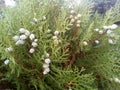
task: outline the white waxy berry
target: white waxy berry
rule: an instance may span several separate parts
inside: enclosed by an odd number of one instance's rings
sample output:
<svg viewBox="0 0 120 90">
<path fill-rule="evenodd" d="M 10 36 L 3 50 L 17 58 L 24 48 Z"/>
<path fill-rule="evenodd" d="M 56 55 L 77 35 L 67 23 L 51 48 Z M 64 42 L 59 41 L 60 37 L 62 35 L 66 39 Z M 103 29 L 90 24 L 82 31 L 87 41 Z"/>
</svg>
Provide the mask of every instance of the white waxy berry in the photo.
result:
<svg viewBox="0 0 120 90">
<path fill-rule="evenodd" d="M 49 57 L 50 56 L 49 53 L 45 53 L 46 57 Z"/>
<path fill-rule="evenodd" d="M 76 12 L 73 10 L 71 10 L 70 13 L 73 14 Z"/>
<path fill-rule="evenodd" d="M 87 46 L 88 44 L 85 40 L 83 43 L 84 46 Z"/>
<path fill-rule="evenodd" d="M 7 48 L 6 47 L 6 51 L 10 52 L 13 51 L 13 48 L 11 47 Z"/>
<path fill-rule="evenodd" d="M 9 64 L 9 60 L 7 58 L 4 62 L 5 65 L 8 65 Z"/>
<path fill-rule="evenodd" d="M 102 27 L 106 30 L 110 28 L 108 26 L 104 26 Z"/>
<path fill-rule="evenodd" d="M 45 64 L 47 63 L 43 64 L 43 68 L 49 68 L 49 64 Z"/>
<path fill-rule="evenodd" d="M 97 32 L 100 30 L 98 28 L 94 30 Z"/>
<path fill-rule="evenodd" d="M 59 38 L 57 36 L 53 36 L 53 40 L 55 40 Z"/>
<path fill-rule="evenodd" d="M 43 71 L 43 73 L 45 76 L 48 72 L 47 71 Z"/>
<path fill-rule="evenodd" d="M 46 16 L 43 16 L 43 20 L 46 20 Z"/>
<path fill-rule="evenodd" d="M 107 34 L 110 34 L 114 31 L 109 30 L 107 30 Z"/>
<path fill-rule="evenodd" d="M 114 29 L 112 30 L 117 29 L 118 26 L 116 24 L 112 24 L 114 25 L 111 25 L 111 29 Z"/>
<path fill-rule="evenodd" d="M 32 47 L 29 51 L 29 53 L 34 53 L 35 51 L 34 47 L 33 49 Z"/>
<path fill-rule="evenodd" d="M 21 34 L 20 39 L 23 40 L 27 39 L 27 36 L 26 35 L 22 35 Z"/>
<path fill-rule="evenodd" d="M 76 24 L 76 27 L 80 27 L 80 24 Z"/>
<path fill-rule="evenodd" d="M 13 38 L 14 41 L 17 41 L 21 38 L 19 36 L 15 35 Z"/>
<path fill-rule="evenodd" d="M 25 43 L 23 40 L 19 40 L 14 44 L 17 45 L 21 45 Z"/>
<path fill-rule="evenodd" d="M 39 46 L 38 45 L 36 42 L 32 42 L 32 46 L 35 47 Z"/>
<path fill-rule="evenodd" d="M 35 35 L 34 34 L 30 34 L 29 38 L 31 39 L 29 40 L 33 40 L 35 37 Z"/>
<path fill-rule="evenodd" d="M 75 16 L 75 20 L 79 19 L 77 18 L 79 17 Z"/>
<path fill-rule="evenodd" d="M 83 15 L 80 14 L 78 14 L 77 17 L 79 18 Z"/>
<path fill-rule="evenodd" d="M 44 71 L 48 72 L 46 73 L 50 72 L 50 68 L 48 67 L 49 68 L 45 68 Z"/>
<path fill-rule="evenodd" d="M 45 58 L 45 63 L 48 64 L 52 61 L 48 58 L 46 60 Z"/>
<path fill-rule="evenodd" d="M 54 33 L 54 34 L 56 37 L 59 33 L 60 32 L 56 30 Z"/>
<path fill-rule="evenodd" d="M 20 28 L 19 31 L 21 33 L 25 33 L 25 29 L 24 28 Z"/>
<path fill-rule="evenodd" d="M 75 21 L 75 19 L 73 17 L 71 20 L 71 23 L 74 23 Z"/>
<path fill-rule="evenodd" d="M 30 35 L 30 32 L 27 30 L 25 30 L 25 35 L 28 36 Z"/>
<path fill-rule="evenodd" d="M 36 22 L 38 21 L 37 18 L 33 18 L 33 21 Z"/>
<path fill-rule="evenodd" d="M 74 16 L 72 15 L 70 15 L 71 20 Z"/>
<path fill-rule="evenodd" d="M 108 39 L 108 42 L 111 44 L 115 44 L 112 39 Z"/>
<path fill-rule="evenodd" d="M 120 80 L 118 78 L 114 78 L 114 81 L 120 83 Z"/>
<path fill-rule="evenodd" d="M 98 44 L 100 43 L 99 40 L 95 40 L 95 43 Z"/>
<path fill-rule="evenodd" d="M 99 34 L 103 34 L 103 30 L 101 30 L 100 29 Z"/>
<path fill-rule="evenodd" d="M 80 24 L 81 21 L 79 20 L 77 20 L 77 24 Z"/>
<path fill-rule="evenodd" d="M 34 42 L 38 42 L 38 39 L 34 39 Z"/>
</svg>

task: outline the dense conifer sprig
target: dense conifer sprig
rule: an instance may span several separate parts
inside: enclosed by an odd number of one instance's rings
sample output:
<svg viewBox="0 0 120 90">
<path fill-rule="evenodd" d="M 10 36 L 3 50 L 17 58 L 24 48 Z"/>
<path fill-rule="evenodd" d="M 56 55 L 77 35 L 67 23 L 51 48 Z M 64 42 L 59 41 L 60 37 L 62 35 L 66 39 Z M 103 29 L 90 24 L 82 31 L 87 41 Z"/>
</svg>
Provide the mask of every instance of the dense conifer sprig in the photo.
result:
<svg viewBox="0 0 120 90">
<path fill-rule="evenodd" d="M 7 6 L 2 9 L 5 18 L 0 19 L 0 59 L 2 62 L 3 69 L 7 70 L 3 75 L 7 81 L 9 81 L 15 89 L 20 90 L 25 90 L 29 89 L 36 90 L 100 90 L 116 90 L 120 88 L 120 82 L 119 78 L 120 68 L 119 64 L 120 60 L 119 52 L 120 46 L 119 42 L 120 40 L 120 35 L 119 26 L 113 23 L 120 19 L 120 15 L 118 11 L 120 8 L 118 3 L 112 8 L 103 16 L 99 15 L 97 12 L 93 15 L 93 6 L 94 4 L 92 0 L 82 0 L 78 5 L 71 1 L 67 0 L 19 0 L 14 7 L 10 8 Z"/>
</svg>

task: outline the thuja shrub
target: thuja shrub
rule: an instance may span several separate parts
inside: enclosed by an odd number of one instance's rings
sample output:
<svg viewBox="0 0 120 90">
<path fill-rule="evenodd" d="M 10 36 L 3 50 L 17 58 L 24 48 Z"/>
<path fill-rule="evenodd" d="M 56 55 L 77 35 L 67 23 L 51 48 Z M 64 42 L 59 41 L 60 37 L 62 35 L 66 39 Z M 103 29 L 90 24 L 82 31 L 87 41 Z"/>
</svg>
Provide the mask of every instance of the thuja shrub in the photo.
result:
<svg viewBox="0 0 120 90">
<path fill-rule="evenodd" d="M 3 67 L 0 67 L 4 70 L 6 70 L 2 76 L 2 81 L 6 80 L 8 82 L 12 84 L 6 88 L 21 90 L 27 90 L 25 89 L 34 90 L 100 90 L 115 90 L 119 89 L 119 82 L 120 84 L 119 75 L 120 70 L 119 61 L 120 63 L 119 50 L 120 46 L 119 41 L 119 33 L 120 33 L 118 25 L 113 23 L 120 19 L 119 9 L 120 11 L 119 2 L 116 3 L 114 7 L 107 11 L 103 17 L 97 13 L 93 14 L 93 10 L 94 4 L 92 0 L 77 0 L 79 1 L 74 0 L 74 2 L 69 0 L 18 0 L 13 6 L 7 5 L 6 7 L 2 8 L 2 12 L 5 18 L 0 19 L 0 60 L 2 63 Z"/>
</svg>

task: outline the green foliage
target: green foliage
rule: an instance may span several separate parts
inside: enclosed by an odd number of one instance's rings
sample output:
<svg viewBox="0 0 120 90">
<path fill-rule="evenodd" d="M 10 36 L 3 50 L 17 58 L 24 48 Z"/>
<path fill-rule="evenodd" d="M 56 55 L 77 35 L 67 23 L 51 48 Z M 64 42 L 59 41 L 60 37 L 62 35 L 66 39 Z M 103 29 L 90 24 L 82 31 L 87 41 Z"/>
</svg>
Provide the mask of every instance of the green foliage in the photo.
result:
<svg viewBox="0 0 120 90">
<path fill-rule="evenodd" d="M 73 6 L 69 8 L 69 4 L 65 4 L 69 1 L 59 0 L 18 0 L 17 6 L 13 7 L 14 8 L 6 7 L 2 8 L 3 13 L 5 18 L 0 19 L 0 60 L 2 63 L 0 70 L 6 70 L 6 72 L 1 72 L 0 75 L 5 77 L 4 79 L 12 83 L 13 87 L 18 90 L 24 90 L 28 89 L 33 90 L 119 90 L 119 83 L 114 80 L 114 78 L 120 78 L 119 74 L 120 72 L 120 64 L 119 66 L 120 61 L 119 50 L 120 46 L 119 41 L 119 32 L 120 34 L 119 27 L 117 30 L 113 30 L 115 36 L 111 37 L 107 34 L 108 30 L 104 30 L 102 26 L 111 25 L 116 21 L 120 20 L 119 13 L 120 8 L 118 3 L 112 8 L 103 16 L 101 16 L 97 13 L 93 14 L 92 9 L 94 4 L 92 0 L 82 0 L 79 6 L 72 2 Z M 28 36 L 23 45 L 16 45 L 16 42 L 12 39 L 16 35 L 22 35 L 19 30 L 23 28 L 31 33 L 35 34 L 35 39 L 38 39 L 37 44 L 39 45 L 33 49 L 35 49 L 35 53 L 30 53 L 30 50 L 32 47 L 31 43 L 34 42 Z M 50 72 L 46 74 L 43 73 L 44 69 L 43 65 L 45 64 L 45 59 L 49 58 L 51 62 L 49 63 Z M 82 16 L 78 18 L 73 22 L 71 22 L 70 14 L 72 18 L 77 17 L 78 14 L 81 14 Z M 12 46 L 13 50 L 8 53 L 5 49 Z M 113 45 L 108 42 L 109 39 L 113 40 L 114 44 Z M 94 30 L 98 28 L 103 31 L 101 33 Z M 4 64 L 6 59 L 10 59 L 8 64 Z M 55 33 L 56 31 L 60 33 L 57 36 Z M 95 39 L 99 41 L 99 43 L 95 43 Z M 74 13 L 70 13 L 71 10 L 74 10 Z M 49 53 L 50 56 L 46 56 L 46 53 Z M 55 35 L 58 39 L 53 39 Z M 79 19 L 81 21 L 78 23 Z"/>
</svg>

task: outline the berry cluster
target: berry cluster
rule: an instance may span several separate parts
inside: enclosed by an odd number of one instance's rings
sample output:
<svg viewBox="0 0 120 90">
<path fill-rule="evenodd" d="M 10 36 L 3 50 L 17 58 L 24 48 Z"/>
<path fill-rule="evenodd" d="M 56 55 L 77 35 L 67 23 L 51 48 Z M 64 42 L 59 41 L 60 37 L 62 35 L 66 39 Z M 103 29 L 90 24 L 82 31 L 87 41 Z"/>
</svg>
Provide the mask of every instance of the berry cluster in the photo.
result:
<svg viewBox="0 0 120 90">
<path fill-rule="evenodd" d="M 58 38 L 59 33 L 60 32 L 56 30 L 54 33 L 53 39 L 54 41 L 54 45 L 58 45 L 60 41 Z"/>
<path fill-rule="evenodd" d="M 49 54 L 47 53 L 46 52 L 46 57 L 47 57 L 44 61 L 45 63 L 43 65 L 44 70 L 43 73 L 44 75 L 49 73 L 50 71 L 49 65 L 51 61 L 49 58 Z"/>
<path fill-rule="evenodd" d="M 81 14 L 77 14 L 77 16 L 74 11 L 75 10 L 71 10 L 70 20 L 71 18 L 70 22 L 73 23 L 77 24 L 76 25 L 76 27 L 80 27 L 81 20 L 80 22 L 80 20 Z"/>
<path fill-rule="evenodd" d="M 31 44 L 32 47 L 29 51 L 29 53 L 34 53 L 35 52 L 35 48 L 39 45 L 37 43 L 38 39 L 35 39 L 35 35 L 30 33 L 29 31 L 23 28 L 20 28 L 19 31 L 20 35 L 15 35 L 13 38 L 16 43 L 15 44 L 16 46 L 21 45 L 23 45 L 25 42 L 26 41 L 29 39 L 32 43 Z"/>
<path fill-rule="evenodd" d="M 110 38 L 108 39 L 108 43 L 111 44 L 115 44 L 115 43 L 112 38 L 116 37 L 115 36 L 115 33 L 114 35 L 113 30 L 117 29 L 118 26 L 116 24 L 112 24 L 114 25 L 104 26 L 103 27 L 104 30 L 101 30 L 97 28 L 96 30 L 95 28 L 95 31 L 102 35 L 102 34 L 106 33 Z"/>
</svg>

